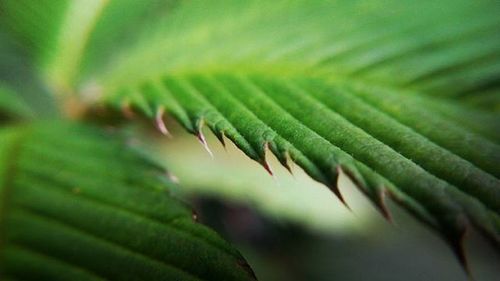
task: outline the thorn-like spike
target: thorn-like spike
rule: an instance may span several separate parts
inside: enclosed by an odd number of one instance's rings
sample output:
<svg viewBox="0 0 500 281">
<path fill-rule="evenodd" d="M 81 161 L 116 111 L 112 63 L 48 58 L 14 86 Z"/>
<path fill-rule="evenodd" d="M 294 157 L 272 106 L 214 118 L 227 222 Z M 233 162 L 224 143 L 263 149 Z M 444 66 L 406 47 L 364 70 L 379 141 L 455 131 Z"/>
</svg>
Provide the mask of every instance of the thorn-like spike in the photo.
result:
<svg viewBox="0 0 500 281">
<path fill-rule="evenodd" d="M 216 134 L 216 136 L 217 138 L 224 148 L 225 149 L 227 149 L 224 137 L 225 137 L 225 135 L 223 131 L 218 134 Z"/>
<path fill-rule="evenodd" d="M 380 211 L 384 217 L 388 222 L 393 223 L 393 220 L 392 215 L 390 211 L 387 206 L 386 200 L 388 192 L 389 192 L 386 188 L 382 187 L 379 192 L 378 195 L 378 200 L 377 205 Z"/>
<path fill-rule="evenodd" d="M 290 174 L 293 176 L 294 176 L 291 166 L 286 162 L 285 162 L 283 166 L 285 167 L 285 168 L 289 173 Z"/>
<path fill-rule="evenodd" d="M 271 167 L 267 161 L 267 160 L 264 159 L 261 163 L 265 170 L 272 176 L 274 176 L 274 175 L 273 171 Z"/>
<path fill-rule="evenodd" d="M 292 163 L 293 165 L 293 160 L 292 160 L 290 155 L 288 151 L 286 151 L 285 154 L 285 160 L 283 164 L 283 165 L 289 173 L 293 176 L 294 176 L 293 171 L 291 165 Z"/>
<path fill-rule="evenodd" d="M 330 188 L 337 197 L 346 208 L 350 211 L 352 211 L 352 210 L 345 200 L 343 196 L 340 191 L 338 182 L 339 180 L 340 174 L 344 174 L 347 175 L 340 166 L 337 166 L 336 171 L 337 169 L 337 179 L 334 186 L 331 186 Z"/>
<path fill-rule="evenodd" d="M 197 137 L 199 141 L 202 145 L 204 148 L 213 159 L 214 157 L 214 156 L 212 152 L 209 147 L 204 135 L 200 129 L 198 132 Z"/>
<path fill-rule="evenodd" d="M 339 186 L 332 186 L 331 189 L 336 196 L 346 208 L 350 211 L 352 211 L 352 210 L 345 200 L 338 187 Z"/>
<path fill-rule="evenodd" d="M 266 157 L 267 153 L 270 149 L 269 148 L 269 142 L 265 142 L 263 146 L 263 156 L 261 161 L 260 161 L 265 170 L 272 176 L 274 177 L 274 175 L 273 171 L 271 167 L 267 161 Z"/>
<path fill-rule="evenodd" d="M 281 186 L 281 185 L 276 176 L 272 168 L 264 156 L 264 157 L 260 162 L 261 164 L 269 175 L 273 178 L 274 182 L 278 185 L 276 186 Z"/>
<path fill-rule="evenodd" d="M 207 151 L 211 158 L 214 158 L 214 156 L 212 152 L 209 147 L 205 137 L 202 131 L 202 127 L 203 128 L 205 122 L 203 118 L 201 118 L 198 123 L 197 138 L 198 140 L 202 145 L 206 151 Z"/>
<path fill-rule="evenodd" d="M 171 137 L 171 135 L 165 124 L 164 119 L 163 119 L 165 111 L 163 107 L 160 107 L 156 112 L 155 119 L 155 123 L 157 128 L 162 134 L 166 136 Z"/>
</svg>

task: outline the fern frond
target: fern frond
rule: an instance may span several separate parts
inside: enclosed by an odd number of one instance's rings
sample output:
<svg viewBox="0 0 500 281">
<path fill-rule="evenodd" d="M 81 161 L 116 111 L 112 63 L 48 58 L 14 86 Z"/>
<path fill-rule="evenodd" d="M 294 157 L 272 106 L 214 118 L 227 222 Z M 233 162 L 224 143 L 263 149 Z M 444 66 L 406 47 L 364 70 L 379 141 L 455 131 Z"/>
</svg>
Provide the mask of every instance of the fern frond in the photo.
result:
<svg viewBox="0 0 500 281">
<path fill-rule="evenodd" d="M 219 139 L 230 138 L 245 154 L 267 167 L 265 153 L 270 150 L 286 167 L 291 160 L 299 164 L 311 177 L 327 185 L 342 199 L 336 185 L 339 172 L 347 173 L 376 205 L 388 216 L 383 198 L 388 195 L 443 235 L 462 257 L 460 242 L 469 224 L 474 225 L 498 245 L 500 229 L 500 118 L 498 114 L 464 106 L 468 102 L 481 105 L 488 100 L 490 110 L 499 108 L 500 48 L 500 6 L 497 1 L 329 1 L 183 1 L 158 11 L 132 29 L 130 24 L 142 15 L 151 15 L 143 9 L 137 9 L 133 16 L 117 17 L 118 1 L 108 1 L 91 12 L 92 24 L 84 33 L 72 33 L 75 39 L 86 38 L 74 51 L 76 57 L 66 58 L 64 48 L 56 49 L 46 64 L 47 76 L 55 88 L 79 93 L 93 104 L 100 103 L 118 109 L 131 107 L 162 124 L 162 112 L 171 113 L 189 131 L 203 139 L 202 126 L 207 125 Z M 63 35 L 73 30 L 71 24 L 60 27 L 58 40 L 70 49 L 73 42 Z M 127 35 L 115 45 L 105 39 Z M 21 10 L 14 4 L 6 13 Z"/>
</svg>

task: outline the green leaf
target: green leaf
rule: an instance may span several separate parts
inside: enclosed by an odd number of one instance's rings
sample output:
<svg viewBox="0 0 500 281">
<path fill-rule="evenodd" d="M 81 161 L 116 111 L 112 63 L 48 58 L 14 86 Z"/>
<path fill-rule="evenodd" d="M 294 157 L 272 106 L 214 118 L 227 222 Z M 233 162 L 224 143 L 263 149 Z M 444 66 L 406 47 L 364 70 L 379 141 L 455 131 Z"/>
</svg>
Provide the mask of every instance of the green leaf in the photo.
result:
<svg viewBox="0 0 500 281">
<path fill-rule="evenodd" d="M 209 229 L 193 221 L 191 210 L 170 195 L 168 187 L 172 185 L 165 177 L 162 169 L 116 139 L 116 135 L 85 126 L 48 122 L 44 124 L 0 129 L 0 236 L 1 240 L 0 263 L 2 278 L 20 280 L 254 280 L 251 271 L 240 254 Z"/>
<path fill-rule="evenodd" d="M 154 16 L 144 18 L 139 15 L 152 15 L 138 8 L 131 16 L 118 17 L 116 11 L 128 4 L 95 0 L 84 15 L 76 9 L 67 9 L 64 23 L 56 33 L 48 27 L 48 34 L 56 34 L 52 41 L 61 44 L 45 62 L 45 73 L 53 87 L 64 93 L 78 92 L 86 100 L 125 110 L 131 107 L 156 120 L 163 132 L 163 111 L 171 113 L 189 131 L 197 135 L 203 143 L 202 127 L 206 124 L 219 139 L 229 138 L 248 156 L 268 167 L 264 156 L 269 149 L 285 166 L 294 161 L 316 180 L 327 185 L 342 199 L 337 187 L 339 173 L 346 173 L 388 217 L 383 199 L 388 195 L 445 237 L 463 260 L 460 242 L 469 225 L 475 225 L 498 246 L 500 239 L 500 117 L 495 111 L 499 109 L 500 49 L 500 6 L 498 1 L 348 1 L 182 1 L 172 9 L 159 9 Z M 19 12 L 29 14 L 18 1 L 12 1 L 7 15 Z M 139 18 L 143 19 L 136 29 L 119 28 L 120 23 L 128 27 Z M 127 40 L 104 41 L 126 35 Z M 78 16 L 85 17 L 77 26 Z"/>
</svg>

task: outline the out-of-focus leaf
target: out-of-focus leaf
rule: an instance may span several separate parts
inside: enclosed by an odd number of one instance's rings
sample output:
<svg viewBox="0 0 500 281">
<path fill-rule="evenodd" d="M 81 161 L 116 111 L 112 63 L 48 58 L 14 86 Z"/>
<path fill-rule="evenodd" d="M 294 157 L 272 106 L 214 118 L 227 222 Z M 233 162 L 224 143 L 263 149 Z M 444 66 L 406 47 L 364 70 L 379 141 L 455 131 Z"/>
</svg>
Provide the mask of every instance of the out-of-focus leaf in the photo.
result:
<svg viewBox="0 0 500 281">
<path fill-rule="evenodd" d="M 0 129 L 0 267 L 2 280 L 207 280 L 254 280 L 251 271 L 239 253 L 209 229 L 193 221 L 191 210 L 171 196 L 167 187 L 171 184 L 164 177 L 162 169 L 116 139 L 115 135 L 87 127 L 50 122 L 50 123 Z"/>
</svg>

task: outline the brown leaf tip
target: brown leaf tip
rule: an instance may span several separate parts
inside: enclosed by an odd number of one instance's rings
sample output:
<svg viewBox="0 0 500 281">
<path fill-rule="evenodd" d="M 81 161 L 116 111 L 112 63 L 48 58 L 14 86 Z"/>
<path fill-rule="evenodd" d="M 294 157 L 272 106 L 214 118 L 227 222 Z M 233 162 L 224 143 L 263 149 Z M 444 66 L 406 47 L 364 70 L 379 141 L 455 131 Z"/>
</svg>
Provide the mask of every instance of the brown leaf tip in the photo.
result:
<svg viewBox="0 0 500 281">
<path fill-rule="evenodd" d="M 343 168 L 342 170 L 341 166 L 337 166 L 336 169 L 336 180 L 334 184 L 329 186 L 330 188 L 336 196 L 346 208 L 350 211 L 352 211 L 352 210 L 345 200 L 343 196 L 340 191 L 339 186 L 339 180 L 340 174 L 344 174 L 348 176 L 350 176 L 346 173 L 344 173 Z"/>
<path fill-rule="evenodd" d="M 265 142 L 263 146 L 263 149 L 264 153 L 260 162 L 261 164 L 268 173 L 272 176 L 274 176 L 274 175 L 273 171 L 266 158 L 267 151 L 269 151 L 269 142 Z"/>
<path fill-rule="evenodd" d="M 381 187 L 378 193 L 378 200 L 376 204 L 381 213 L 388 222 L 393 223 L 393 218 L 391 213 L 387 205 L 387 196 L 391 194 L 389 192 L 385 187 Z"/>
<path fill-rule="evenodd" d="M 210 157 L 214 158 L 214 154 L 213 153 L 209 147 L 205 137 L 201 130 L 199 130 L 197 134 L 197 138 L 198 140 L 202 145 L 206 151 L 207 151 L 210 156 Z"/>
</svg>

